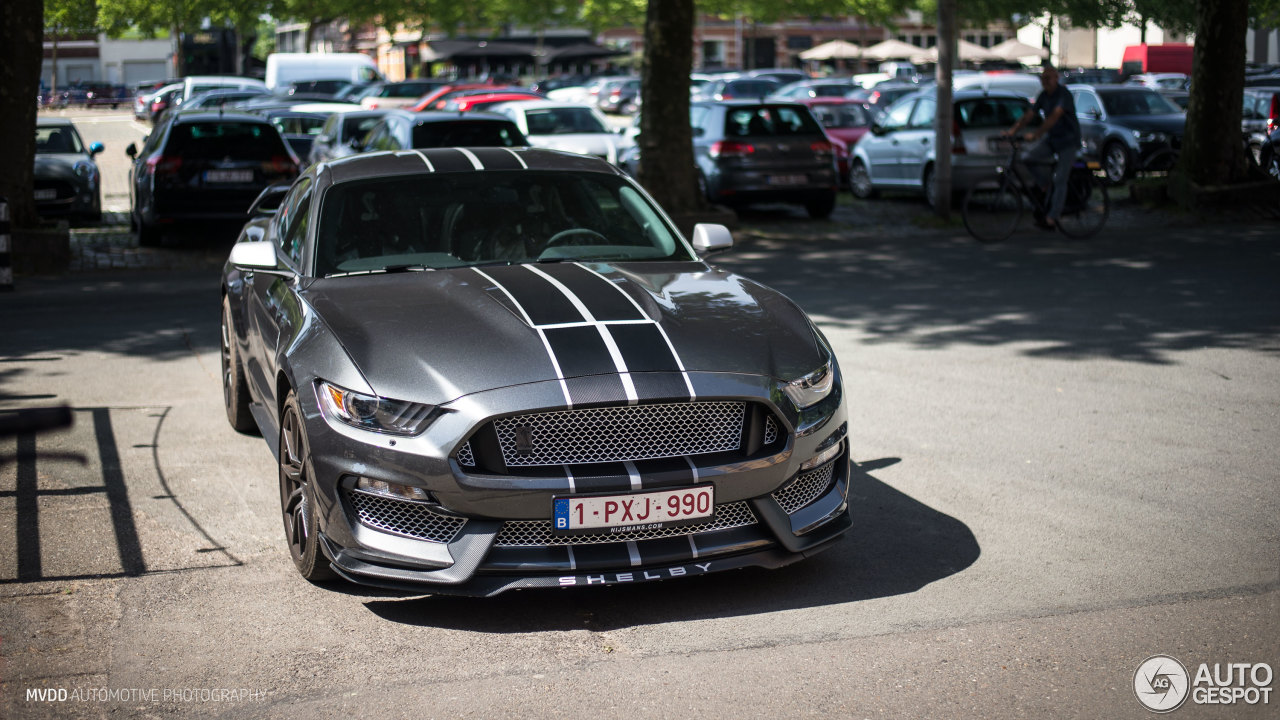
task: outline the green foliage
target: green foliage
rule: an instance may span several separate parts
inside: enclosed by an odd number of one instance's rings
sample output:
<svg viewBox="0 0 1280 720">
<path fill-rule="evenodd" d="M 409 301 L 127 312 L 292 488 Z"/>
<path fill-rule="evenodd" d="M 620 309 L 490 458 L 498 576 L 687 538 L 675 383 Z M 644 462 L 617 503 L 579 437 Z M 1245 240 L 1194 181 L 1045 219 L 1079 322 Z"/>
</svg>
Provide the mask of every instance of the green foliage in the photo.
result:
<svg viewBox="0 0 1280 720">
<path fill-rule="evenodd" d="M 581 4 L 580 19 L 592 32 L 597 33 L 609 28 L 624 27 L 643 28 L 648 4 L 647 0 L 583 0 Z"/>
<path fill-rule="evenodd" d="M 44 23 L 45 31 L 59 36 L 97 31 L 97 15 L 94 0 L 43 0 Z"/>
</svg>

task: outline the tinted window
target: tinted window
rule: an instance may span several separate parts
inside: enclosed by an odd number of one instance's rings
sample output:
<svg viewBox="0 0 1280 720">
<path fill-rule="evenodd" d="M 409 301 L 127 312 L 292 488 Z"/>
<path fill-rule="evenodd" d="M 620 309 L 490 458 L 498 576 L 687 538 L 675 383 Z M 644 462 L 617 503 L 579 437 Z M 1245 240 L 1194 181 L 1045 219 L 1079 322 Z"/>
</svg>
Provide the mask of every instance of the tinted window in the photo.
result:
<svg viewBox="0 0 1280 720">
<path fill-rule="evenodd" d="M 1095 110 L 1101 113 L 1101 108 L 1097 100 L 1093 94 L 1088 92 L 1073 93 L 1078 116 L 1090 116 Z"/>
<path fill-rule="evenodd" d="M 84 149 L 76 130 L 70 126 L 57 126 L 53 127 L 37 127 L 36 132 L 36 154 L 67 153 L 83 153 Z"/>
<path fill-rule="evenodd" d="M 1103 94 L 1101 98 L 1104 107 L 1109 115 L 1134 116 L 1170 114 L 1179 113 L 1179 109 L 1155 91 L 1147 90 L 1125 90 L 1127 91 L 1110 92 Z"/>
<path fill-rule="evenodd" d="M 272 118 L 271 122 L 281 133 L 291 135 L 314 135 L 319 134 L 327 118 L 316 116 L 312 117 L 284 116 Z"/>
<path fill-rule="evenodd" d="M 823 134 L 821 128 L 807 110 L 791 106 L 756 106 L 727 109 L 725 124 L 725 137 L 762 136 L 783 136 L 809 134 Z"/>
<path fill-rule="evenodd" d="M 349 118 L 343 121 L 342 139 L 346 139 L 362 137 L 370 131 L 382 118 L 378 116 L 364 117 Z"/>
<path fill-rule="evenodd" d="M 1008 98 L 984 98 L 980 99 L 961 101 L 956 104 L 955 117 L 961 129 L 984 128 L 1006 128 L 1012 126 L 1028 110 L 1029 104 L 1023 100 Z"/>
<path fill-rule="evenodd" d="M 932 128 L 936 114 L 936 100 L 933 98 L 922 98 L 918 102 L 910 120 L 910 127 L 914 129 Z"/>
<path fill-rule="evenodd" d="M 849 104 L 847 105 L 816 105 L 810 108 L 811 112 L 823 127 L 832 128 L 850 128 L 865 127 L 870 124 L 870 116 L 861 105 Z"/>
<path fill-rule="evenodd" d="M 529 170 L 510 172 L 440 173 L 411 177 L 377 178 L 334 185 L 323 196 L 317 233 L 316 275 L 376 270 L 392 265 L 418 265 L 434 268 L 458 267 L 485 262 L 524 262 L 540 259 L 687 260 L 692 258 L 660 218 L 656 209 L 624 178 L 604 173 L 547 172 Z"/>
<path fill-rule="evenodd" d="M 527 110 L 525 114 L 526 123 L 530 135 L 543 135 L 573 133 L 604 133 L 608 131 L 588 108 L 553 108 L 551 109 Z"/>
<path fill-rule="evenodd" d="M 175 125 L 171 130 L 165 153 L 195 159 L 220 159 L 225 157 L 266 160 L 278 156 L 290 156 L 278 132 L 273 126 L 263 123 L 227 122 L 201 122 Z"/>
<path fill-rule="evenodd" d="M 513 123 L 492 121 L 472 122 L 463 120 L 454 122 L 436 122 L 419 124 L 413 128 L 412 143 L 414 148 L 452 147 L 507 147 L 526 146 L 528 143 Z"/>
</svg>

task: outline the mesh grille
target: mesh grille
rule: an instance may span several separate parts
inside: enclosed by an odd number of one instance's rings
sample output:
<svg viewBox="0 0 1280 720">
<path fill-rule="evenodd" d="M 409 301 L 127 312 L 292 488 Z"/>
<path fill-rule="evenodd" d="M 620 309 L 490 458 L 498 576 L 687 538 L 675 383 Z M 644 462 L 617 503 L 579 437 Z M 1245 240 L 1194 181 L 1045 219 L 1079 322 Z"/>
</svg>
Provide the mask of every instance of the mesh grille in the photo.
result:
<svg viewBox="0 0 1280 720">
<path fill-rule="evenodd" d="M 469 442 L 466 442 L 459 450 L 456 455 L 458 461 L 460 465 L 471 467 L 474 467 L 475 461 Z"/>
<path fill-rule="evenodd" d="M 734 450 L 740 447 L 745 402 L 726 401 L 613 407 L 547 412 L 499 419 L 494 422 L 506 466 L 539 466 L 677 457 Z M 518 449 L 518 431 L 528 445 L 523 456 Z"/>
<path fill-rule="evenodd" d="M 763 444 L 767 446 L 773 444 L 777 438 L 778 432 L 777 426 L 772 416 L 771 416 L 766 419 L 764 431 Z"/>
<path fill-rule="evenodd" d="M 572 535 L 559 535 L 554 533 L 551 520 L 519 521 L 507 521 L 495 539 L 495 546 L 560 546 L 611 543 L 683 536 L 756 524 L 757 519 L 747 503 L 741 501 L 718 506 L 715 514 L 702 523 L 672 527 L 641 530 L 627 532 Z"/>
<path fill-rule="evenodd" d="M 440 543 L 450 542 L 467 521 L 463 518 L 438 514 L 422 503 L 388 498 L 359 491 L 345 491 L 346 496 L 354 508 L 361 523 L 372 528 L 417 539 Z"/>
<path fill-rule="evenodd" d="M 811 503 L 823 494 L 831 485 L 834 463 L 830 463 L 820 468 L 800 475 L 790 484 L 772 495 L 786 513 L 791 514 Z"/>
</svg>

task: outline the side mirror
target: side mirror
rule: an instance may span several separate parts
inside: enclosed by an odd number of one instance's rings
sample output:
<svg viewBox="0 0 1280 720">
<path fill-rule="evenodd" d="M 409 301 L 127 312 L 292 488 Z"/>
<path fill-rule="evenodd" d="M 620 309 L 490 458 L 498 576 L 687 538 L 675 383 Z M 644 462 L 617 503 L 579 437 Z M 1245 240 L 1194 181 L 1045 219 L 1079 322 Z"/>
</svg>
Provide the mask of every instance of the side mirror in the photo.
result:
<svg viewBox="0 0 1280 720">
<path fill-rule="evenodd" d="M 1097 108 L 1092 108 L 1088 114 L 1092 119 L 1097 120 L 1101 120 L 1101 110 Z"/>
<path fill-rule="evenodd" d="M 733 244 L 733 239 L 730 231 L 726 226 L 718 224 L 698 223 L 693 230 L 693 246 L 700 255 L 706 255 L 731 248 Z"/>
<path fill-rule="evenodd" d="M 878 136 L 883 136 L 887 132 L 885 128 L 877 122 L 873 122 L 870 127 L 870 131 L 873 135 Z"/>
<path fill-rule="evenodd" d="M 233 246 L 229 258 L 229 263 L 238 268 L 275 270 L 278 266 L 275 246 L 271 243 L 263 241 L 252 241 L 250 242 L 240 242 Z"/>
<path fill-rule="evenodd" d="M 100 153 L 104 151 L 104 145 L 100 142 L 93 142 L 89 147 L 89 153 L 91 157 L 95 156 Z"/>
<path fill-rule="evenodd" d="M 692 127 L 692 137 L 699 137 L 704 136 L 705 132 L 704 128 L 700 127 Z"/>
<path fill-rule="evenodd" d="M 263 216 L 274 215 L 279 209 L 280 204 L 291 185 L 281 184 L 267 186 L 251 204 L 248 215 L 253 216 Z"/>
<path fill-rule="evenodd" d="M 131 158 L 135 158 L 138 154 L 138 149 L 134 143 L 130 143 L 125 149 L 125 154 Z M 91 151 L 92 153 L 92 146 Z"/>
</svg>

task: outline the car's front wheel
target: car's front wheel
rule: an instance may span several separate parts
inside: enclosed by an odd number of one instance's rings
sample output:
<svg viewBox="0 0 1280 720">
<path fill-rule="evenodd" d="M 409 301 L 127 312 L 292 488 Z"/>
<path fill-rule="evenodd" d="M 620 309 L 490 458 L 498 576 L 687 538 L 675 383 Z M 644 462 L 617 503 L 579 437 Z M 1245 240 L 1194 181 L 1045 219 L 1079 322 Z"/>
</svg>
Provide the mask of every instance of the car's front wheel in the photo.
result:
<svg viewBox="0 0 1280 720">
<path fill-rule="evenodd" d="M 1118 184 L 1124 182 L 1128 177 L 1130 173 L 1129 153 L 1122 143 L 1114 141 L 1105 146 L 1103 156 L 1103 167 L 1107 181 L 1112 184 Z"/>
<path fill-rule="evenodd" d="M 245 376 L 236 341 L 229 299 L 224 296 L 222 306 L 221 339 L 221 364 L 225 411 L 229 422 L 236 431 L 249 434 L 257 429 L 249 409 L 250 401 L 245 382 Z"/>
<path fill-rule="evenodd" d="M 281 414 L 279 452 L 279 476 L 282 514 L 286 538 L 291 556 L 300 574 L 309 581 L 320 583 L 337 578 L 319 545 L 319 530 L 314 498 L 313 467 L 309 454 L 309 446 L 296 393 L 290 389 Z"/>
<path fill-rule="evenodd" d="M 875 197 L 876 193 L 871 181 L 868 170 L 862 160 L 858 159 L 854 159 L 850 172 L 850 185 L 852 194 L 859 199 L 869 199 Z"/>
</svg>

